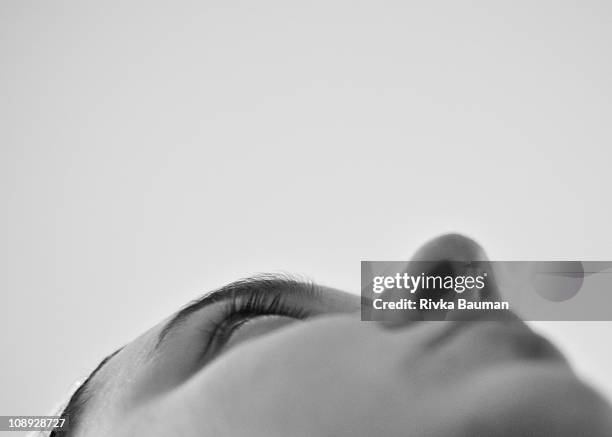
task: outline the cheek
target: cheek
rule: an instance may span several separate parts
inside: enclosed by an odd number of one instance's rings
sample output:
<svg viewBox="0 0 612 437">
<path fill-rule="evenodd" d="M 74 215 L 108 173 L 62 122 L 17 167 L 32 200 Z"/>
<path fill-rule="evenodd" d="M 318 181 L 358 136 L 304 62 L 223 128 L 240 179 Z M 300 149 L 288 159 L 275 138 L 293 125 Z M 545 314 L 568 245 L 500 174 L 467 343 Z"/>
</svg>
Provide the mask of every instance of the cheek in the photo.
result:
<svg viewBox="0 0 612 437">
<path fill-rule="evenodd" d="M 361 435 L 377 435 L 377 431 L 393 426 L 398 429 L 405 429 L 409 417 L 406 413 L 407 399 L 403 390 L 397 390 L 400 374 L 392 375 L 391 360 L 380 358 L 381 343 L 374 338 L 380 335 L 379 330 L 362 331 L 353 319 L 349 329 L 340 329 L 345 323 L 326 321 L 309 326 L 296 326 L 242 345 L 224 355 L 164 399 L 164 411 L 174 411 L 172 417 L 192 427 L 184 436 L 201 436 L 203 429 L 215 436 L 232 436 L 272 437 L 330 435 L 337 437 Z M 389 417 L 394 417 L 394 424 L 389 421 Z"/>
<path fill-rule="evenodd" d="M 128 433 L 112 435 L 131 435 L 200 437 L 205 434 L 220 437 L 307 437 L 327 435 L 338 437 L 381 435 L 389 436 L 424 435 L 433 437 L 487 435 L 529 435 L 529 429 L 516 429 L 521 424 L 554 431 L 540 435 L 565 435 L 563 428 L 575 430 L 576 425 L 567 425 L 567 416 L 584 426 L 601 416 L 588 416 L 584 407 L 577 412 L 574 403 L 600 405 L 587 396 L 566 366 L 540 362 L 511 362 L 458 373 L 450 381 L 441 377 L 434 364 L 441 356 L 426 352 L 401 334 L 393 335 L 358 322 L 332 318 L 291 327 L 237 346 L 169 392 L 159 396 L 131 414 Z"/>
</svg>

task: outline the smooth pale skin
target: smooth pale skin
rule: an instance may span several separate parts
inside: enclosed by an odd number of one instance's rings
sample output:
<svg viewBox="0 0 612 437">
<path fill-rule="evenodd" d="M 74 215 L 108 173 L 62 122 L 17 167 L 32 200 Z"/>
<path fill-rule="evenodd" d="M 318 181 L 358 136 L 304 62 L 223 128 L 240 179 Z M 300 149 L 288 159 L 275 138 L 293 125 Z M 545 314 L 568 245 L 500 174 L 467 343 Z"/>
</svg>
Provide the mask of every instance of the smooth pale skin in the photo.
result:
<svg viewBox="0 0 612 437">
<path fill-rule="evenodd" d="M 203 343 L 198 326 L 211 314 L 204 308 L 167 341 L 156 355 L 150 354 L 163 323 L 153 328 L 122 349 L 92 380 L 90 398 L 76 436 L 274 437 L 436 436 L 612 436 L 612 414 L 608 402 L 579 380 L 556 349 L 521 322 L 505 319 L 498 322 L 393 322 L 388 325 L 358 320 L 359 297 L 330 289 L 319 305 L 321 316 L 299 323 L 284 317 L 266 316 L 244 324 L 221 355 L 202 368 L 198 363 L 198 344 Z M 433 240 L 417 253 L 420 259 L 467 259 L 482 256 L 475 242 L 454 234 Z"/>
</svg>

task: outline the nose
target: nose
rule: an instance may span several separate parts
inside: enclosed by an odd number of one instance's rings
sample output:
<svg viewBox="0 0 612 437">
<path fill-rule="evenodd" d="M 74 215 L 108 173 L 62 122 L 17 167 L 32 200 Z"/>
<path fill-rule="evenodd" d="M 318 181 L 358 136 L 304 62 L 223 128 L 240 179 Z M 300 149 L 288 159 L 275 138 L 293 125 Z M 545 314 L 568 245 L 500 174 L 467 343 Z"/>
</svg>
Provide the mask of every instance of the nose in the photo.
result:
<svg viewBox="0 0 612 437">
<path fill-rule="evenodd" d="M 487 256 L 483 248 L 471 238 L 458 234 L 453 233 L 439 236 L 431 240 L 420 247 L 412 257 L 412 261 L 435 261 L 456 262 L 461 263 L 475 261 L 488 261 Z"/>
<path fill-rule="evenodd" d="M 424 274 L 445 277 L 450 276 L 454 277 L 474 274 L 474 267 L 471 262 L 487 262 L 488 258 L 484 250 L 477 242 L 470 238 L 462 235 L 453 233 L 439 236 L 427 242 L 416 251 L 406 269 L 406 273 L 413 276 Z M 441 308 L 416 311 L 391 311 L 386 314 L 386 321 L 389 326 L 401 326 L 417 320 L 445 320 L 447 310 Z M 438 298 L 442 297 L 446 300 L 456 300 L 457 294 L 451 290 L 437 290 L 436 294 Z M 387 299 L 394 300 L 405 296 L 400 296 L 401 290 L 390 289 L 385 292 Z M 418 291 L 410 298 L 415 299 L 425 297 L 422 291 Z M 494 278 L 490 277 L 488 286 L 495 288 Z M 497 290 L 489 290 L 494 294 Z"/>
</svg>

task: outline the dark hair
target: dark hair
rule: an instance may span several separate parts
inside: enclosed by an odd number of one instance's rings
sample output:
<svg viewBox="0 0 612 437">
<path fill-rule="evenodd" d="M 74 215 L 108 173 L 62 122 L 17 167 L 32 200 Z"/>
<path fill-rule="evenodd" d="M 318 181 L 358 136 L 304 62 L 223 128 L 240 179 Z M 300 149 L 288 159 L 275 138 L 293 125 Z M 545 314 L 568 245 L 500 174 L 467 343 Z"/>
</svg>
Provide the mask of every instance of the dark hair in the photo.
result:
<svg viewBox="0 0 612 437">
<path fill-rule="evenodd" d="M 61 413 L 61 418 L 65 418 L 68 425 L 66 430 L 53 430 L 48 437 L 69 437 L 74 435 L 74 432 L 78 424 L 85 406 L 90 397 L 90 394 L 88 390 L 89 383 L 99 370 L 115 355 L 122 349 L 120 348 L 102 360 L 94 370 L 71 396 L 65 408 Z"/>
</svg>

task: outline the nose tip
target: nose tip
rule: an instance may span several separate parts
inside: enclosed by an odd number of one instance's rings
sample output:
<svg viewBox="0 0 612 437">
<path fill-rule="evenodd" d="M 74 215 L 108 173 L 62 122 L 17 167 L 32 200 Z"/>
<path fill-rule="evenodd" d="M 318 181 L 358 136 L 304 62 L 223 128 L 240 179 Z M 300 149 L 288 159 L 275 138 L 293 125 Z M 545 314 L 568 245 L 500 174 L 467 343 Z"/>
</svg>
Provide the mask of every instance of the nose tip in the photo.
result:
<svg viewBox="0 0 612 437">
<path fill-rule="evenodd" d="M 435 261 L 458 262 L 483 261 L 489 260 L 483 248 L 471 238 L 457 233 L 450 233 L 442 235 L 431 240 L 419 248 L 412 258 L 412 261 Z"/>
<path fill-rule="evenodd" d="M 417 250 L 407 268 L 406 273 L 412 276 L 418 276 L 422 274 L 444 277 L 450 276 L 454 277 L 474 274 L 471 262 L 487 262 L 488 258 L 483 248 L 472 239 L 461 234 L 452 233 L 439 236 L 427 242 Z M 421 320 L 445 320 L 447 316 L 447 309 L 437 309 L 435 310 L 421 310 L 417 313 L 395 312 L 388 314 L 387 321 L 389 326 L 400 326 L 415 321 L 414 316 Z M 434 294 L 447 301 L 455 300 L 457 297 L 454 291 L 439 290 Z M 386 290 L 386 296 L 391 300 L 404 296 L 400 290 Z M 421 291 L 417 291 L 410 299 L 418 299 L 423 296 Z"/>
</svg>

